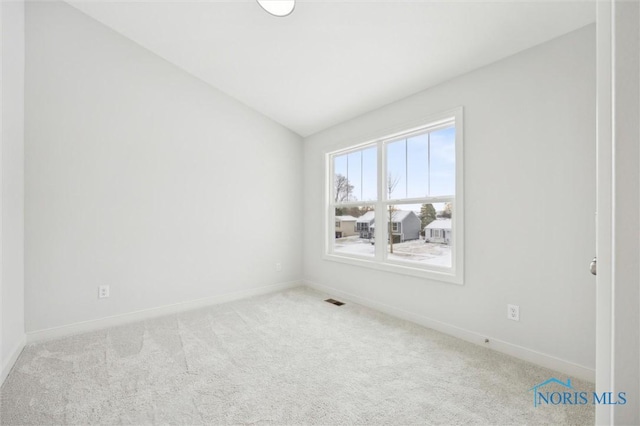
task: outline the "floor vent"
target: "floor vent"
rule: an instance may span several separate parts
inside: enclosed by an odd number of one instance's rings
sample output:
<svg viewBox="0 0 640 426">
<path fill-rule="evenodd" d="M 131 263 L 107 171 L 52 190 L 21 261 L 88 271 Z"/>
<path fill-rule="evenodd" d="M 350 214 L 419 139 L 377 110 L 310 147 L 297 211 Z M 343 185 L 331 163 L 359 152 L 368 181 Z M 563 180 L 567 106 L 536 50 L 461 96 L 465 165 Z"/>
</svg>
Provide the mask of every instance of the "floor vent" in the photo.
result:
<svg viewBox="0 0 640 426">
<path fill-rule="evenodd" d="M 345 304 L 345 303 L 339 301 L 334 299 L 328 299 L 324 301 L 333 304 L 337 306 L 341 306 Z"/>
</svg>

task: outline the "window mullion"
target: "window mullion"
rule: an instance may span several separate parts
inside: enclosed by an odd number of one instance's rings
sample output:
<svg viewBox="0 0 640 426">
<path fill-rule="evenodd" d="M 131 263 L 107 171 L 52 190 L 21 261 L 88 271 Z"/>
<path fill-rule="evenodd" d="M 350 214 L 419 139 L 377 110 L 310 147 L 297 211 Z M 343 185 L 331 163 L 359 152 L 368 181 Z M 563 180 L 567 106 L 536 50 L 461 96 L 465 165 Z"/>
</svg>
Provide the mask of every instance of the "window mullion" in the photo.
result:
<svg viewBox="0 0 640 426">
<path fill-rule="evenodd" d="M 385 195 L 386 159 L 385 146 L 383 142 L 379 141 L 377 145 L 378 154 L 377 157 L 377 168 L 378 176 L 377 201 L 375 209 L 375 240 L 378 244 L 375 244 L 375 257 L 378 262 L 382 262 L 384 259 L 384 253 L 386 249 L 385 239 L 386 231 L 386 220 L 379 220 L 384 217 Z"/>
<path fill-rule="evenodd" d="M 431 197 L 431 133 L 430 131 L 427 135 L 427 195 Z"/>
</svg>

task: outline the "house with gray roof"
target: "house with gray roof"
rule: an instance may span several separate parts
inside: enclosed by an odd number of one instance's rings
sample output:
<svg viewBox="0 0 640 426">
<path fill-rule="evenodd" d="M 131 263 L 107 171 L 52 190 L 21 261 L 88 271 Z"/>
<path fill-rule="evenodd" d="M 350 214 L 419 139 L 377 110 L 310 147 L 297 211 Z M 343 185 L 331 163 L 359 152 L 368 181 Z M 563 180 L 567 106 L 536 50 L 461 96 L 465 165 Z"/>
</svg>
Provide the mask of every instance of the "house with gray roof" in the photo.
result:
<svg viewBox="0 0 640 426">
<path fill-rule="evenodd" d="M 335 216 L 335 238 L 342 238 L 356 235 L 356 218 L 352 216 L 346 215 L 341 216 Z"/>
<path fill-rule="evenodd" d="M 435 220 L 430 223 L 424 228 L 425 234 L 425 242 L 448 244 L 450 244 L 452 235 L 451 230 L 451 219 L 447 218 L 440 218 Z"/>
<path fill-rule="evenodd" d="M 420 238 L 421 222 L 417 214 L 412 211 L 397 210 L 392 213 L 391 222 L 391 232 L 395 242 L 402 242 L 410 240 L 415 240 Z M 372 238 L 375 230 L 375 222 L 370 227 L 371 238 Z M 388 214 L 386 214 L 386 220 L 388 220 Z"/>
<path fill-rule="evenodd" d="M 356 232 L 359 234 L 360 238 L 369 239 L 373 237 L 373 225 L 375 222 L 375 211 L 370 211 L 357 218 L 356 223 Z"/>
</svg>

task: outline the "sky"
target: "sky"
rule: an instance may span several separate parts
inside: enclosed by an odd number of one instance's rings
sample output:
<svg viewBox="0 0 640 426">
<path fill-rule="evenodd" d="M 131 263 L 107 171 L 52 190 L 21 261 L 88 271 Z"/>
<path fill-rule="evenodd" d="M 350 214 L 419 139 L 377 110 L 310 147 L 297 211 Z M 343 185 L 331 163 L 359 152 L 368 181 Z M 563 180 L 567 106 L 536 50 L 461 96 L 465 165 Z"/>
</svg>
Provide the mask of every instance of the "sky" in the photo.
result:
<svg viewBox="0 0 640 426">
<path fill-rule="evenodd" d="M 397 183 L 391 194 L 391 198 L 411 198 L 429 196 L 455 195 L 455 129 L 454 126 L 392 142 L 386 144 L 387 171 Z M 376 165 L 377 148 L 373 147 L 340 156 L 334 157 L 334 173 L 346 176 L 354 187 L 349 201 L 375 201 L 377 194 Z M 407 205 L 400 208 L 404 210 L 419 210 L 421 206 Z"/>
</svg>

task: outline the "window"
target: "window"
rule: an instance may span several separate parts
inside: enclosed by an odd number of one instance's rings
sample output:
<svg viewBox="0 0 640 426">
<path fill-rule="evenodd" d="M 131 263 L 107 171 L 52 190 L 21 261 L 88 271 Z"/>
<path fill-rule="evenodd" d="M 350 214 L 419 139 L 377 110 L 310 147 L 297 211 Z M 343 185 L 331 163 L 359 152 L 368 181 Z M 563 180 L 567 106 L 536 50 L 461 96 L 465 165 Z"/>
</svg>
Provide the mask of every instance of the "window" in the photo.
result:
<svg viewBox="0 0 640 426">
<path fill-rule="evenodd" d="M 373 211 L 370 211 L 370 207 L 366 205 L 364 206 L 338 207 L 334 208 L 334 212 L 335 216 L 340 216 L 347 215 L 356 218 L 355 231 L 353 234 L 342 232 L 340 241 L 334 240 L 332 247 L 334 254 L 367 258 L 372 258 L 375 254 L 375 248 L 372 243 L 373 234 L 370 228 L 373 222 Z"/>
<path fill-rule="evenodd" d="M 327 259 L 462 284 L 463 201 L 462 158 L 462 108 L 447 113 L 435 116 L 419 125 L 341 150 L 327 153 L 327 224 L 331 223 L 339 216 L 350 216 L 356 219 L 355 234 L 337 241 L 332 228 L 327 234 L 326 255 Z"/>
</svg>

